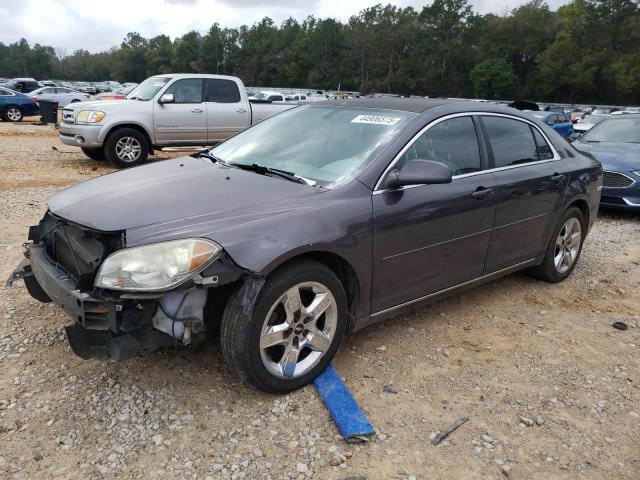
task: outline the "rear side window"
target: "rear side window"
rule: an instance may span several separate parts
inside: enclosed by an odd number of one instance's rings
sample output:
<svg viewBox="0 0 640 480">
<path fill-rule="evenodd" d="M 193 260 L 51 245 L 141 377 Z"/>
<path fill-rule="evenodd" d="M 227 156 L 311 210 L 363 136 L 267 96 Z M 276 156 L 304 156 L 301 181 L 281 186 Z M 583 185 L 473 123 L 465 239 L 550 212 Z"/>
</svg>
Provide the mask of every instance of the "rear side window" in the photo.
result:
<svg viewBox="0 0 640 480">
<path fill-rule="evenodd" d="M 402 156 L 397 165 L 399 169 L 407 162 L 415 159 L 436 161 L 447 165 L 451 170 L 453 175 L 460 175 L 480 171 L 481 165 L 478 140 L 472 117 L 459 117 L 443 121 L 430 128 L 413 143 Z"/>
<path fill-rule="evenodd" d="M 183 79 L 175 82 L 166 90 L 165 94 L 173 94 L 174 98 L 174 103 L 178 104 L 183 103 L 202 103 L 202 79 Z"/>
<path fill-rule="evenodd" d="M 554 155 L 548 143 L 536 128 L 530 127 L 533 132 L 537 149 L 539 159 L 542 160 L 553 159 Z"/>
<path fill-rule="evenodd" d="M 241 98 L 237 85 L 234 81 L 222 79 L 206 79 L 205 96 L 205 102 L 228 103 L 239 103 Z"/>
<path fill-rule="evenodd" d="M 482 121 L 486 129 L 489 139 L 490 146 L 493 153 L 494 163 L 496 168 L 516 165 L 524 163 L 533 162 L 538 160 L 537 146 L 534 140 L 533 135 L 528 124 L 524 122 L 507 118 L 488 116 L 483 116 Z"/>
</svg>

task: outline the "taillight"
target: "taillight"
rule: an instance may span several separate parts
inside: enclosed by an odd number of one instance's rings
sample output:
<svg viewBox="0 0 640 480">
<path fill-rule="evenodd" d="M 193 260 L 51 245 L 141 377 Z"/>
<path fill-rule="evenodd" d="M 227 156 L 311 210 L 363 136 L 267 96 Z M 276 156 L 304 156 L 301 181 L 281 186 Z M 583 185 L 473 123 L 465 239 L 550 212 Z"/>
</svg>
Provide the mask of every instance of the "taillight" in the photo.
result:
<svg viewBox="0 0 640 480">
<path fill-rule="evenodd" d="M 34 98 L 32 98 L 31 101 L 32 103 L 38 105 L 38 101 Z"/>
</svg>

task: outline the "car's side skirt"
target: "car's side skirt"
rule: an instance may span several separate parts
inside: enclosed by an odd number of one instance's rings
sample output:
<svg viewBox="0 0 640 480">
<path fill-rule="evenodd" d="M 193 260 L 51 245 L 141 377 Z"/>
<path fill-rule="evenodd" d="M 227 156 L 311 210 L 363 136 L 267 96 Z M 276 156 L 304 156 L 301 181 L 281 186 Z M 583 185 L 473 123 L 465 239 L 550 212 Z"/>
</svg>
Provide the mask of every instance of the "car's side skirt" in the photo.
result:
<svg viewBox="0 0 640 480">
<path fill-rule="evenodd" d="M 367 318 L 357 321 L 353 331 L 356 331 L 378 322 L 395 316 L 415 304 L 421 302 L 430 303 L 436 301 L 445 297 L 480 285 L 510 274 L 520 270 L 540 264 L 545 256 L 542 255 L 516 264 L 463 283 L 432 293 L 374 313 Z"/>
</svg>

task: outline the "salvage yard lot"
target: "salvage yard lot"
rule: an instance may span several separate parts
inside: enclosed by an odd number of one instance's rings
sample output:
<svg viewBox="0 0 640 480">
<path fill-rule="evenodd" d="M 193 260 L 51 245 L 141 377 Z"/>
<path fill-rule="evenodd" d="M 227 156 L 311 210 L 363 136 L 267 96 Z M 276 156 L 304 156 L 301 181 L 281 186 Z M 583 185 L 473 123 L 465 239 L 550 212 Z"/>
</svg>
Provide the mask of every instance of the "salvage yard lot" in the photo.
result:
<svg viewBox="0 0 640 480">
<path fill-rule="evenodd" d="M 0 288 L 0 478 L 191 478 L 466 479 L 554 479 L 558 478 L 637 479 L 640 471 L 640 265 L 640 215 L 603 212 L 592 230 L 575 273 L 563 284 L 549 285 L 520 273 L 429 306 L 419 306 L 407 314 L 346 338 L 334 364 L 380 433 L 367 444 L 345 445 L 312 386 L 285 396 L 268 395 L 240 382 L 224 363 L 215 338 L 206 347 L 178 352 L 160 352 L 119 363 L 80 360 L 69 351 L 62 328 L 69 321 L 57 306 L 40 304 L 30 298 L 21 282 L 10 289 Z M 5 279 L 19 261 L 29 225 L 36 224 L 45 211 L 47 197 L 60 188 L 113 170 L 105 163 L 86 159 L 79 150 L 61 144 L 52 128 L 28 123 L 0 125 L 0 275 Z M 464 415 L 471 419 L 436 447 L 429 437 Z M 624 332 L 610 327 L 617 320 L 629 325 Z M 384 392 L 386 385 L 394 387 L 397 393 Z M 161 158 L 182 155 L 162 153 Z"/>
</svg>

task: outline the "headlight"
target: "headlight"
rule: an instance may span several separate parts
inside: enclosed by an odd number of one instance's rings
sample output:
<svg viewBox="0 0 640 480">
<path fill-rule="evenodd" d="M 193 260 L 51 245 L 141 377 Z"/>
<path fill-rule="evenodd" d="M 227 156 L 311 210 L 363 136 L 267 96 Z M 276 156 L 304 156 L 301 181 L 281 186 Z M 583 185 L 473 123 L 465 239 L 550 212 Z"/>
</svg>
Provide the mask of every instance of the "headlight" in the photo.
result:
<svg viewBox="0 0 640 480">
<path fill-rule="evenodd" d="M 87 123 L 96 123 L 102 120 L 106 115 L 106 113 L 101 111 L 80 111 L 77 116 L 76 122 Z"/>
<path fill-rule="evenodd" d="M 117 290 L 148 291 L 161 291 L 177 286 L 202 269 L 220 253 L 221 247 L 212 241 L 203 239 L 185 239 L 123 249 L 113 253 L 104 261 L 99 270 L 94 283 L 96 287 Z"/>
</svg>

